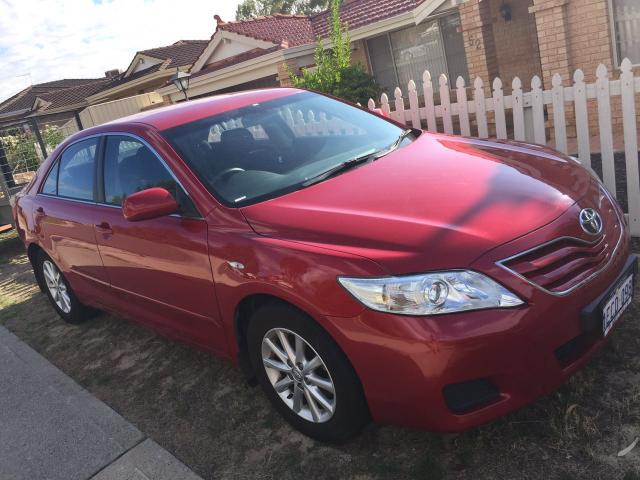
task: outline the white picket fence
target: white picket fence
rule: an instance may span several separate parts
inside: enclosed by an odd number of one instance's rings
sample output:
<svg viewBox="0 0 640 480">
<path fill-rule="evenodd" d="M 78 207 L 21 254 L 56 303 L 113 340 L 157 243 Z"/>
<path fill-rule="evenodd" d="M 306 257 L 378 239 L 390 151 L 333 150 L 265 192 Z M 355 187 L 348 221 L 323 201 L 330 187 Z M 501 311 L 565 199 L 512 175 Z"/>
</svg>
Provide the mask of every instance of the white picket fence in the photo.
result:
<svg viewBox="0 0 640 480">
<path fill-rule="evenodd" d="M 610 192 L 616 194 L 613 135 L 610 97 L 621 97 L 628 204 L 628 218 L 633 236 L 640 236 L 640 181 L 638 165 L 638 135 L 635 97 L 640 91 L 640 77 L 634 77 L 631 62 L 626 58 L 621 65 L 621 74 L 619 80 L 610 80 L 607 68 L 601 64 L 596 71 L 596 83 L 585 84 L 583 70 L 577 69 L 573 76 L 573 85 L 563 86 L 560 74 L 553 75 L 551 90 L 543 90 L 541 80 L 537 75 L 532 78 L 530 92 L 523 91 L 522 81 L 517 77 L 512 80 L 512 95 L 504 95 L 501 78 L 494 79 L 492 95 L 486 98 L 482 78 L 476 78 L 473 85 L 473 99 L 468 99 L 466 81 L 460 76 L 456 82 L 456 102 L 451 102 L 451 90 L 446 75 L 441 75 L 438 82 L 439 104 L 435 104 L 433 83 L 429 71 L 423 73 L 422 92 L 425 106 L 419 107 L 419 95 L 416 83 L 412 80 L 407 84 L 409 108 L 405 108 L 405 98 L 400 88 L 395 88 L 393 104 L 386 94 L 382 94 L 379 108 L 372 98 L 368 103 L 368 109 L 381 108 L 384 113 L 395 120 L 420 129 L 425 124 L 428 131 L 437 132 L 440 126 L 444 133 L 472 136 L 472 120 L 475 119 L 474 132 L 481 138 L 489 138 L 489 112 L 493 112 L 493 121 L 495 125 L 495 136 L 500 139 L 507 139 L 510 132 L 512 139 L 522 141 L 531 140 L 535 143 L 547 144 L 545 124 L 545 106 L 552 106 L 552 122 L 556 149 L 568 154 L 567 141 L 567 106 L 573 106 L 577 136 L 578 159 L 585 165 L 591 167 L 591 154 L 588 109 L 588 100 L 596 101 L 602 162 L 603 180 Z M 532 139 L 526 139 L 526 125 L 532 123 Z M 512 128 L 508 129 L 507 114 L 512 116 Z"/>
</svg>

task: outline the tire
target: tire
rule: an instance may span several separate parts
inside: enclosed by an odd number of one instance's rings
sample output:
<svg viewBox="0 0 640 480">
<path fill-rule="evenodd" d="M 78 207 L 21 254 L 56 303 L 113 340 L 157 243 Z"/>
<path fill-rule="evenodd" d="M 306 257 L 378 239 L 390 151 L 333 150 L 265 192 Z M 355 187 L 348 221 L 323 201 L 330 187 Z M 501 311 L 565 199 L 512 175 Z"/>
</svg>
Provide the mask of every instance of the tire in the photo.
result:
<svg viewBox="0 0 640 480">
<path fill-rule="evenodd" d="M 66 322 L 70 324 L 78 324 L 82 323 L 96 314 L 94 310 L 81 304 L 64 276 L 55 263 L 48 255 L 40 251 L 37 261 L 37 272 L 44 287 L 44 291 L 52 305 L 60 317 Z M 57 279 L 52 282 L 52 275 Z M 52 286 L 57 282 L 57 287 Z"/>
<path fill-rule="evenodd" d="M 273 302 L 260 307 L 251 317 L 247 334 L 249 356 L 258 381 L 268 398 L 288 423 L 304 434 L 317 440 L 336 442 L 347 440 L 357 434 L 370 420 L 368 408 L 359 378 L 347 358 L 330 336 L 313 320 L 293 306 Z M 283 335 L 289 345 L 289 356 L 282 342 Z M 303 355 L 298 357 L 299 345 Z M 280 394 L 276 389 L 276 385 L 281 389 Z M 280 350 L 279 355 L 272 346 Z M 290 361 L 286 366 L 284 359 Z"/>
</svg>

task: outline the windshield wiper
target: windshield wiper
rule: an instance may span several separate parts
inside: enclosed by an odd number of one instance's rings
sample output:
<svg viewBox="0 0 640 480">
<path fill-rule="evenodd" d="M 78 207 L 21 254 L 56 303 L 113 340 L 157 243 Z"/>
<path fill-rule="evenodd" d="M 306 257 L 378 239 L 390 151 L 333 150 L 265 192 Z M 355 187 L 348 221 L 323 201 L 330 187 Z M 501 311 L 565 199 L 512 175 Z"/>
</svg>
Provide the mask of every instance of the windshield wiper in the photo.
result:
<svg viewBox="0 0 640 480">
<path fill-rule="evenodd" d="M 389 149 L 385 151 L 385 154 L 389 153 L 397 149 L 405 138 L 410 135 L 414 133 L 414 129 L 407 129 L 402 132 L 394 143 Z"/>
<path fill-rule="evenodd" d="M 301 185 L 303 187 L 307 187 L 325 180 L 333 176 L 375 159 L 378 158 L 379 152 L 375 152 L 357 157 L 338 164 L 316 175 L 305 180 Z"/>
</svg>

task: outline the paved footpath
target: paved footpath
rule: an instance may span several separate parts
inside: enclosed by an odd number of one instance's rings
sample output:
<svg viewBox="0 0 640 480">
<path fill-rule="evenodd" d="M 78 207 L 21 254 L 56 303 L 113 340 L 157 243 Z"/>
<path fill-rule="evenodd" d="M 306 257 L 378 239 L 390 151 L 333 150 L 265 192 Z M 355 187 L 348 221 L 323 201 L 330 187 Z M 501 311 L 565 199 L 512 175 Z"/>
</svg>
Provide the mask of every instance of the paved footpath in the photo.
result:
<svg viewBox="0 0 640 480">
<path fill-rule="evenodd" d="M 105 404 L 93 396 L 6 329 L 0 326 L 0 480 L 201 480 L 192 471 Z"/>
</svg>

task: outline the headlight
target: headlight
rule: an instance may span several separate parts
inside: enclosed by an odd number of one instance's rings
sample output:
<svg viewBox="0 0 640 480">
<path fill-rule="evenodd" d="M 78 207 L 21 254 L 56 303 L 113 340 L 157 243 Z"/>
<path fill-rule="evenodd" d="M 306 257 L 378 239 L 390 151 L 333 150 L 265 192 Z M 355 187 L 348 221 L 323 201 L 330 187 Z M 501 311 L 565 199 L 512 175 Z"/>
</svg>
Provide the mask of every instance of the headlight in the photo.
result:
<svg viewBox="0 0 640 480">
<path fill-rule="evenodd" d="M 418 275 L 378 278 L 354 278 L 338 277 L 339 282 L 362 303 L 373 310 L 408 315 L 432 315 L 480 309 L 513 307 L 524 303 L 520 298 L 486 276 L 473 271 L 461 270 L 459 271 L 445 271 Z"/>
</svg>

